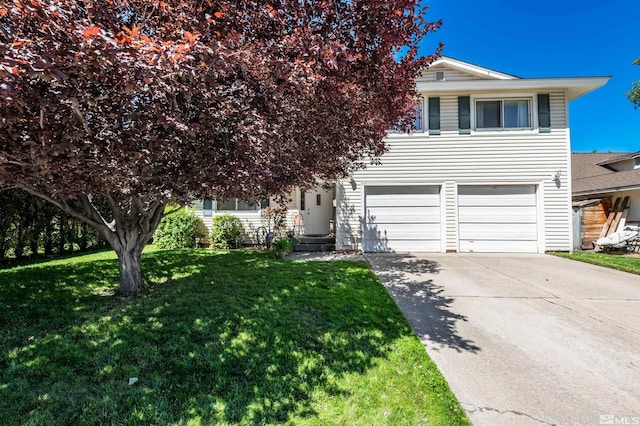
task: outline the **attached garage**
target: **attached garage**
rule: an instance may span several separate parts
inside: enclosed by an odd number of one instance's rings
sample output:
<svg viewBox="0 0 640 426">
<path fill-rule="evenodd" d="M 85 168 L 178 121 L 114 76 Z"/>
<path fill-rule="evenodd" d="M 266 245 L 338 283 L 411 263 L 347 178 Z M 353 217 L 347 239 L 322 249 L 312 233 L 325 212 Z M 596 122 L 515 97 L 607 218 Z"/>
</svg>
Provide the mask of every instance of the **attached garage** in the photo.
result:
<svg viewBox="0 0 640 426">
<path fill-rule="evenodd" d="M 458 220 L 459 252 L 519 252 L 528 253 L 538 252 L 537 198 L 535 185 L 470 185 L 458 187 Z"/>
<path fill-rule="evenodd" d="M 420 186 L 408 185 L 406 186 L 369 186 L 365 187 L 363 229 L 363 251 L 368 252 L 397 252 L 406 251 L 429 252 L 439 252 L 441 248 L 441 221 L 440 186 Z"/>
</svg>

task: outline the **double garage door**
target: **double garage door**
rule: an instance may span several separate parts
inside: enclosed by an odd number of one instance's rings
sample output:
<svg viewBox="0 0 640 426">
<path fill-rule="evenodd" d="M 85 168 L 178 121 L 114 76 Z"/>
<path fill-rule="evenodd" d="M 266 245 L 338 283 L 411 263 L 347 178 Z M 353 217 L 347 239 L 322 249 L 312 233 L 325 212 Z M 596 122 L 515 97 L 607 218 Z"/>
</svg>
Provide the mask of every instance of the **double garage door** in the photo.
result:
<svg viewBox="0 0 640 426">
<path fill-rule="evenodd" d="M 463 252 L 538 252 L 536 191 L 534 185 L 470 185 L 458 187 L 458 251 Z M 363 250 L 367 252 L 411 251 L 436 252 L 442 251 L 440 186 L 368 186 L 365 190 L 365 215 L 363 222 Z"/>
</svg>

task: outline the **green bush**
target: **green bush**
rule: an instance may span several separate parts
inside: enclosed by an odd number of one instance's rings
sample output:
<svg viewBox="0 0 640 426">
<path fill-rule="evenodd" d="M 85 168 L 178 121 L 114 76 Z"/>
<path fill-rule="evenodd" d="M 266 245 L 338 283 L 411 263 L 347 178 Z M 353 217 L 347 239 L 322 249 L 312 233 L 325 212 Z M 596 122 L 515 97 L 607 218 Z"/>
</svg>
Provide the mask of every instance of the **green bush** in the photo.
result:
<svg viewBox="0 0 640 426">
<path fill-rule="evenodd" d="M 181 210 L 163 218 L 160 223 L 154 235 L 154 242 L 160 248 L 165 249 L 192 248 L 196 246 L 196 238 L 204 238 L 207 234 L 203 221 L 192 213 Z"/>
<path fill-rule="evenodd" d="M 292 252 L 294 250 L 295 242 L 294 238 L 284 237 L 280 237 L 275 239 L 272 243 L 272 247 L 276 256 L 281 258 Z"/>
<path fill-rule="evenodd" d="M 241 246 L 243 240 L 244 228 L 240 219 L 229 214 L 223 214 L 213 218 L 213 228 L 210 237 L 214 248 L 220 249 L 237 248 Z"/>
</svg>

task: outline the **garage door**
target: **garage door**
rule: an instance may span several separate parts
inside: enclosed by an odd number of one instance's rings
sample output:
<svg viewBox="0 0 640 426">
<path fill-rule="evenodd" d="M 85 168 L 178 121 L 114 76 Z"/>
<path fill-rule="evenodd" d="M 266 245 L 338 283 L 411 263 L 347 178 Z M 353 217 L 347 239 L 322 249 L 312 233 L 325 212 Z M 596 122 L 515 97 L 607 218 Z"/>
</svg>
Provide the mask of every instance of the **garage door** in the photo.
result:
<svg viewBox="0 0 640 426">
<path fill-rule="evenodd" d="M 363 227 L 363 251 L 370 252 L 410 251 L 435 252 L 440 251 L 440 186 L 386 186 L 374 187 L 368 186 L 365 190 L 365 217 Z"/>
<path fill-rule="evenodd" d="M 538 252 L 536 192 L 535 185 L 499 185 L 497 186 L 459 186 L 458 194 L 459 252 Z"/>
</svg>

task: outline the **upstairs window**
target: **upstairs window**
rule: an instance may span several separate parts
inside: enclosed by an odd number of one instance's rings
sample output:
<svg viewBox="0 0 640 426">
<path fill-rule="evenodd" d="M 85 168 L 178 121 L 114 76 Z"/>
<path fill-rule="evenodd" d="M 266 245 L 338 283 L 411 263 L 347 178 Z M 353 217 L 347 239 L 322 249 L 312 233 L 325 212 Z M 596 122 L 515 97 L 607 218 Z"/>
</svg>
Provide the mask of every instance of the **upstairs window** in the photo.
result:
<svg viewBox="0 0 640 426">
<path fill-rule="evenodd" d="M 476 128 L 481 129 L 508 129 L 531 128 L 530 109 L 530 101 L 526 99 L 505 99 L 503 100 L 480 100 L 476 101 Z"/>
<path fill-rule="evenodd" d="M 413 128 L 410 132 L 423 132 L 425 129 L 425 103 L 423 98 L 419 98 L 415 107 L 415 114 L 413 120 Z M 399 126 L 393 126 L 386 132 L 391 133 L 405 133 Z"/>
<path fill-rule="evenodd" d="M 420 98 L 418 105 L 416 107 L 416 114 L 414 120 L 415 131 L 424 131 L 424 99 Z"/>
</svg>

